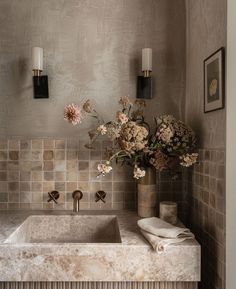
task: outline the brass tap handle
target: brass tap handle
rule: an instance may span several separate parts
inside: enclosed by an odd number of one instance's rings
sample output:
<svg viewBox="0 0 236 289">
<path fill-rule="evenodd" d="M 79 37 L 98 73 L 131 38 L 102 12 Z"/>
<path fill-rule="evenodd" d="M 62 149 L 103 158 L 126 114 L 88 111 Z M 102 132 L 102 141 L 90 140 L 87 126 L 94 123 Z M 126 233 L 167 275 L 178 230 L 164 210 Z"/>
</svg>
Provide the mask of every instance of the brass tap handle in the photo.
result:
<svg viewBox="0 0 236 289">
<path fill-rule="evenodd" d="M 48 192 L 49 197 L 48 202 L 53 201 L 57 204 L 58 204 L 57 200 L 60 196 L 60 193 L 57 191 L 50 191 L 52 192 Z"/>
<path fill-rule="evenodd" d="M 107 202 L 105 201 L 106 193 L 105 192 L 100 190 L 101 191 L 97 191 L 95 195 L 96 197 L 95 203 L 96 201 L 97 203 L 100 199 L 103 203 Z"/>
</svg>

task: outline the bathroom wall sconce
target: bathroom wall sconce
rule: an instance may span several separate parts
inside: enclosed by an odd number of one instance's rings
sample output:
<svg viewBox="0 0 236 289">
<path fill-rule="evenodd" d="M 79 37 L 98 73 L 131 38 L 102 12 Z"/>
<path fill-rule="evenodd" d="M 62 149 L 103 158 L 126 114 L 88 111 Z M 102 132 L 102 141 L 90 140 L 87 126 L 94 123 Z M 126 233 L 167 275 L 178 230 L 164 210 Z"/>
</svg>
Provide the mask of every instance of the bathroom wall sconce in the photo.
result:
<svg viewBox="0 0 236 289">
<path fill-rule="evenodd" d="M 33 77 L 34 94 L 34 98 L 37 99 L 49 98 L 48 85 L 48 76 L 46 75 L 41 75 L 41 74 L 43 70 L 43 48 L 39 47 L 33 47 L 32 50 L 32 68 L 34 76 Z"/>
<path fill-rule="evenodd" d="M 150 48 L 145 48 L 143 49 L 142 50 L 142 68 L 143 76 L 138 76 L 137 85 L 137 98 L 142 99 L 151 99 L 152 97 L 152 80 L 151 76 L 152 68 L 152 49 Z"/>
</svg>

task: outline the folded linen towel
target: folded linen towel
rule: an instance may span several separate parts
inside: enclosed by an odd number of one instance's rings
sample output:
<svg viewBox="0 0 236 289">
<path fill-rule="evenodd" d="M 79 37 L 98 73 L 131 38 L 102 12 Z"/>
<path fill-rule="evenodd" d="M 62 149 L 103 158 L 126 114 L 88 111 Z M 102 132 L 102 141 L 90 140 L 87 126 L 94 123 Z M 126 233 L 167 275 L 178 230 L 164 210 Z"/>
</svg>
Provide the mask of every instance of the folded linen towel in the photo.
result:
<svg viewBox="0 0 236 289">
<path fill-rule="evenodd" d="M 137 223 L 143 236 L 149 241 L 155 251 L 158 252 L 164 251 L 167 246 L 171 244 L 175 244 L 183 241 L 188 239 L 192 239 L 195 237 L 194 236 L 189 229 L 174 226 L 158 218 L 154 217 L 150 218 L 140 219 Z"/>
</svg>

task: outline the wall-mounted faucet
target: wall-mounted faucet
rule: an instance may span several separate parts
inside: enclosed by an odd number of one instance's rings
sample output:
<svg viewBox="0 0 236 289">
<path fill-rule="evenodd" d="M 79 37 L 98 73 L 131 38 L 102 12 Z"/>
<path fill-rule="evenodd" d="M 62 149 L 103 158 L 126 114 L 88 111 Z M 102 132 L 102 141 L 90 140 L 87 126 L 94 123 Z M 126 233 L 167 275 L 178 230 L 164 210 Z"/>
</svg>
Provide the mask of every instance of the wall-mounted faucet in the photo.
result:
<svg viewBox="0 0 236 289">
<path fill-rule="evenodd" d="M 79 212 L 79 202 L 82 198 L 83 197 L 83 193 L 79 190 L 75 190 L 72 194 L 73 202 L 73 211 L 75 212 Z"/>
</svg>

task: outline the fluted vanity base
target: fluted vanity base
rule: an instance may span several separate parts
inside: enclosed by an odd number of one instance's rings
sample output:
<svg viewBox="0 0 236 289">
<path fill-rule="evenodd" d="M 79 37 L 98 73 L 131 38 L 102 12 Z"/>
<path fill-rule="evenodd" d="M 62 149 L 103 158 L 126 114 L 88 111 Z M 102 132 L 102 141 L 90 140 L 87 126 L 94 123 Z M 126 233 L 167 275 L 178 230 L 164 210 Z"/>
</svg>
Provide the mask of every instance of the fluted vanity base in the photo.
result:
<svg viewBox="0 0 236 289">
<path fill-rule="evenodd" d="M 198 289 L 198 282 L 0 282 L 0 289 Z"/>
</svg>

